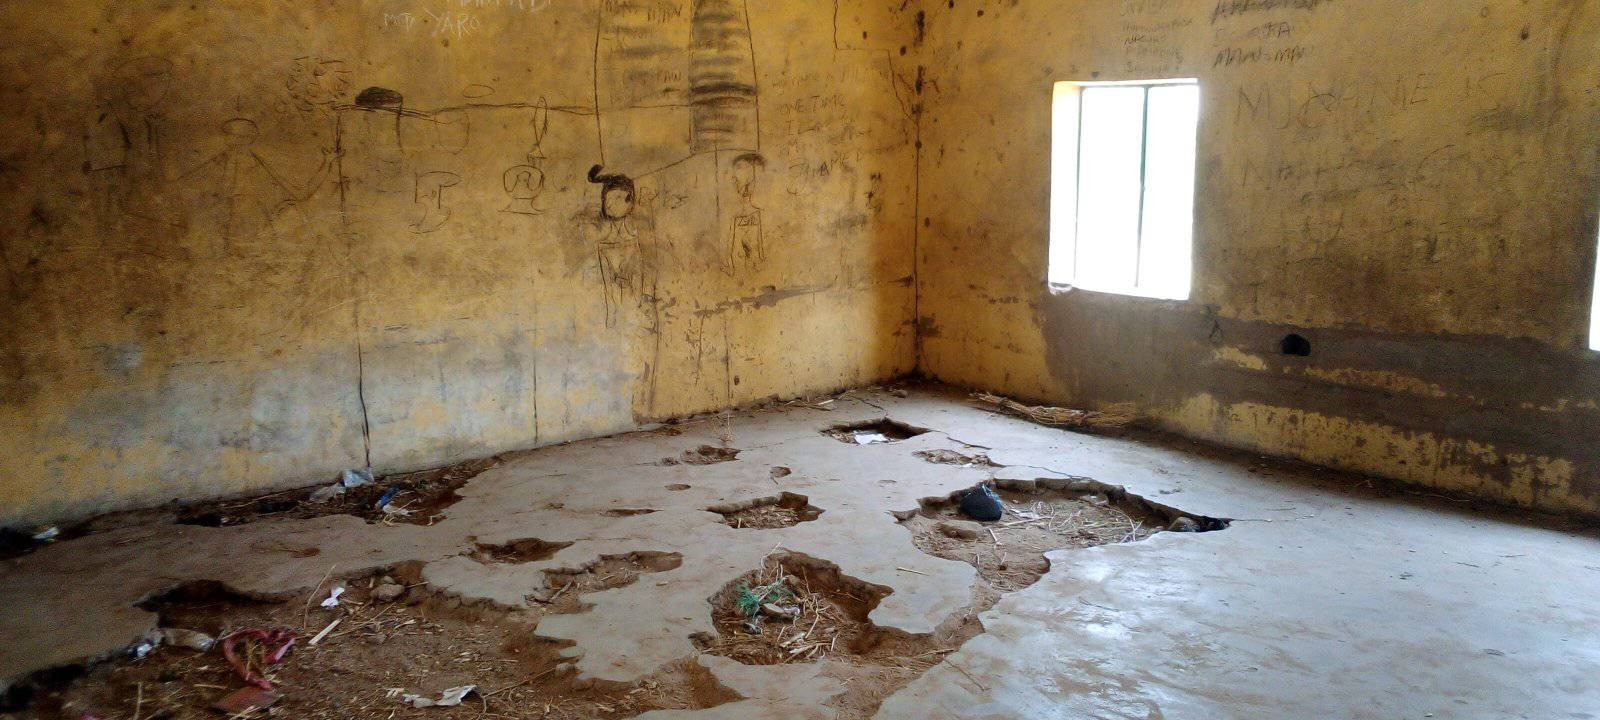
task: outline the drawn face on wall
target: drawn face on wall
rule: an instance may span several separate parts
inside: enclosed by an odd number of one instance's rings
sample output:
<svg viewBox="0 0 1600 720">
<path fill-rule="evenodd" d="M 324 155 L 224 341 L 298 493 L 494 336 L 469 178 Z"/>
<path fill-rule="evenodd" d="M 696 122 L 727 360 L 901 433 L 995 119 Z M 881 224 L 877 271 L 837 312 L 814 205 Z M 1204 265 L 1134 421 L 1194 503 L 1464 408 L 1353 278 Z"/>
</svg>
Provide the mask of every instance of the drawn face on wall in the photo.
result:
<svg viewBox="0 0 1600 720">
<path fill-rule="evenodd" d="M 172 63 L 164 58 L 146 56 L 132 59 L 117 67 L 112 74 L 108 96 L 117 105 L 140 113 L 153 111 L 165 98 L 172 83 Z"/>
<path fill-rule="evenodd" d="M 609 219 L 621 219 L 626 217 L 633 211 L 635 195 L 633 190 L 620 186 L 610 186 L 605 189 L 602 200 L 602 214 Z"/>
<path fill-rule="evenodd" d="M 736 191 L 741 198 L 748 199 L 753 198 L 753 188 L 758 169 L 765 166 L 765 159 L 759 154 L 750 153 L 735 158 L 732 164 L 732 176 Z"/>
<path fill-rule="evenodd" d="M 343 97 L 350 87 L 349 72 L 342 61 L 303 56 L 293 62 L 286 84 L 291 97 L 300 109 L 307 110 L 331 106 Z"/>
</svg>

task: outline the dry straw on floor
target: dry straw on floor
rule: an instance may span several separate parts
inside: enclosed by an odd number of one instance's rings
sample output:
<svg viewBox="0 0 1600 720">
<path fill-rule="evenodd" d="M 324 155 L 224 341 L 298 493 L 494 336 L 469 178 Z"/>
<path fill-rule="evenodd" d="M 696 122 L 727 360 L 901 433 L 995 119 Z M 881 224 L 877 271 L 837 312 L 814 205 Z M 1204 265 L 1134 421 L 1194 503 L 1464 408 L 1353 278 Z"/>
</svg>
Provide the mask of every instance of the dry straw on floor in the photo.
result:
<svg viewBox="0 0 1600 720">
<path fill-rule="evenodd" d="M 1129 426 L 1137 417 L 1133 405 L 1129 403 L 1121 403 L 1109 406 L 1105 410 L 1093 411 L 1046 406 L 1029 406 L 1005 397 L 982 392 L 971 395 L 975 400 L 1046 426 L 1072 428 L 1112 429 Z"/>
</svg>

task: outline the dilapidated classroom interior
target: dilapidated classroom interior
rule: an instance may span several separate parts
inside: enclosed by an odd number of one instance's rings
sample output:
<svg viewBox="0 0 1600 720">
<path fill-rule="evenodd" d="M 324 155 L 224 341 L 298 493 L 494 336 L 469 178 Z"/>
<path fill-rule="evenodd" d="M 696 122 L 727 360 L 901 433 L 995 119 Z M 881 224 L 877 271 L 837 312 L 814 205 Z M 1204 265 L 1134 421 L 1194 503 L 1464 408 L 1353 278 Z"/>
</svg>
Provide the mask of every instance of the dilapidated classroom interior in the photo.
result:
<svg viewBox="0 0 1600 720">
<path fill-rule="evenodd" d="M 1600 714 L 1600 344 L 1596 276 L 1600 175 L 1600 1 L 1563 0 L 16 0 L 0 5 L 0 717 L 59 720 L 339 719 L 1575 718 Z"/>
</svg>

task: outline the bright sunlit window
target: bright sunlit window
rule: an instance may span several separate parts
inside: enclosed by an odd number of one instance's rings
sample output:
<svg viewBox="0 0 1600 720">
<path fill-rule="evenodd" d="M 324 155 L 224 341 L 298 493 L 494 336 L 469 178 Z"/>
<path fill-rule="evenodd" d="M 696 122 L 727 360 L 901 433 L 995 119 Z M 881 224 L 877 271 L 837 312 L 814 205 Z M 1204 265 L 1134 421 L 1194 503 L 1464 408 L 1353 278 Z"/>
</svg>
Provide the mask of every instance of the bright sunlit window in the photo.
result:
<svg viewBox="0 0 1600 720">
<path fill-rule="evenodd" d="M 1191 285 L 1194 180 L 1200 92 L 1196 79 L 1106 83 L 1059 82 L 1054 89 L 1049 282 L 1091 290 L 1164 299 L 1188 299 Z"/>
<path fill-rule="evenodd" d="M 1591 321 L 1589 340 L 1590 348 L 1600 352 L 1600 262 L 1597 262 L 1592 300 Z"/>
</svg>

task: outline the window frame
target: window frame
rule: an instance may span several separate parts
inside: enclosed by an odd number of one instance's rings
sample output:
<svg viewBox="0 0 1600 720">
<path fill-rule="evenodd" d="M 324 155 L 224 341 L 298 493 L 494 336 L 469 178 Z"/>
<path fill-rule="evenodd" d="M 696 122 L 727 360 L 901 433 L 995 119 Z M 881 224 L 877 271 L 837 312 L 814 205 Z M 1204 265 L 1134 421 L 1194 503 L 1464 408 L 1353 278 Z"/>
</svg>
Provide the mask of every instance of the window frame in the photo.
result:
<svg viewBox="0 0 1600 720">
<path fill-rule="evenodd" d="M 1145 241 L 1145 209 L 1147 200 L 1150 138 L 1150 89 L 1160 87 L 1192 87 L 1200 94 L 1200 78 L 1165 78 L 1161 79 L 1113 81 L 1059 81 L 1054 83 L 1052 98 L 1052 150 L 1047 284 L 1054 289 L 1079 289 L 1125 296 L 1160 300 L 1185 301 L 1192 295 L 1193 284 L 1194 206 L 1190 203 L 1189 276 L 1181 295 L 1162 289 L 1140 287 Z M 1086 90 L 1109 87 L 1138 87 L 1143 91 L 1141 109 L 1139 184 L 1134 259 L 1134 279 L 1131 285 L 1114 289 L 1082 285 L 1077 275 L 1080 253 L 1081 215 L 1078 211 L 1082 194 L 1083 96 Z M 1195 148 L 1198 155 L 1199 112 L 1195 119 Z M 1060 142 L 1065 137 L 1073 138 L 1071 143 Z M 1070 220 L 1058 221 L 1060 215 L 1066 215 Z M 1062 167 L 1070 167 L 1070 172 L 1060 172 Z M 1190 173 L 1197 173 L 1197 163 Z"/>
</svg>

